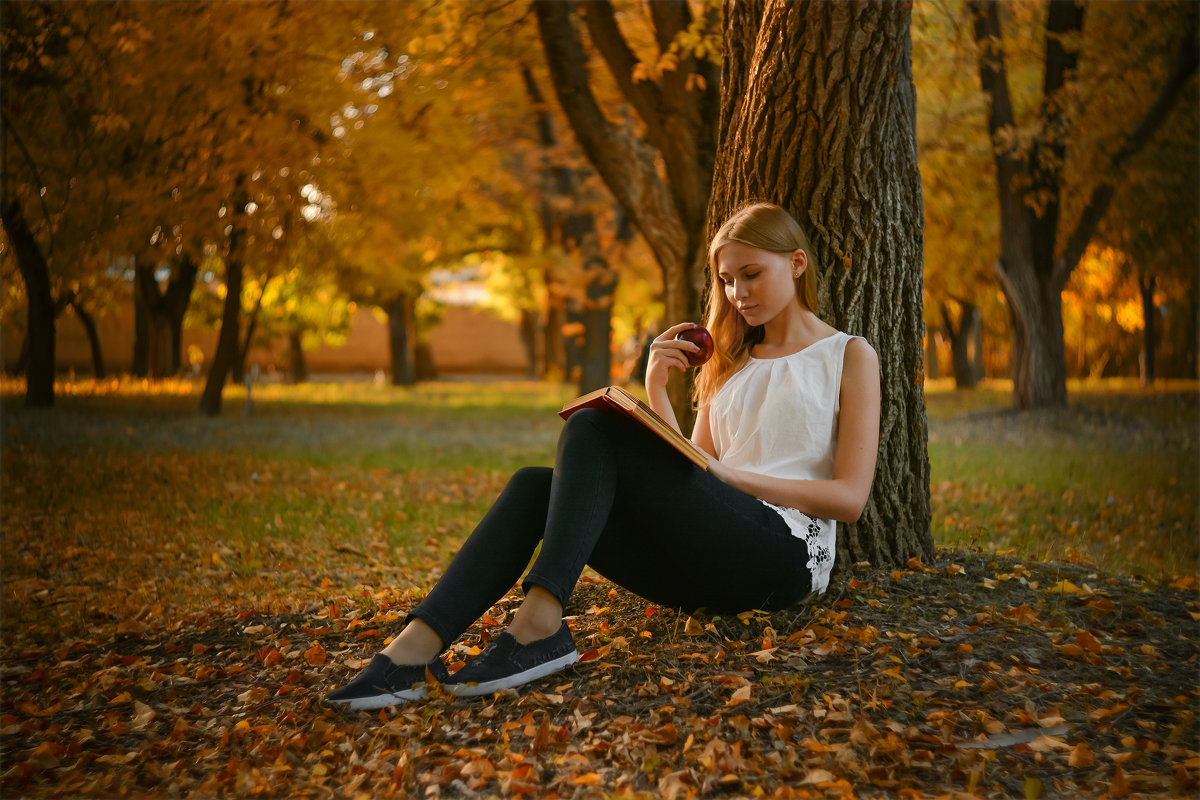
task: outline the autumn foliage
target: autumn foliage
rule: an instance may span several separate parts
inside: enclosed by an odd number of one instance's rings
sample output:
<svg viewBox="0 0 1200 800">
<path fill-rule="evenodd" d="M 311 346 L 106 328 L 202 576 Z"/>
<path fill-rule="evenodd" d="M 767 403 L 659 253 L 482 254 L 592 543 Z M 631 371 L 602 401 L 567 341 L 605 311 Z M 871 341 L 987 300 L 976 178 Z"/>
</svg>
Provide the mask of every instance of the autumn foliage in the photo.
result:
<svg viewBox="0 0 1200 800">
<path fill-rule="evenodd" d="M 1196 719 L 1198 589 L 1194 576 L 1163 580 L 1123 577 L 1079 563 L 1046 562 L 958 547 L 891 569 L 846 563 L 825 597 L 781 612 L 723 616 L 653 606 L 589 573 L 567 609 L 583 661 L 565 673 L 495 697 L 466 700 L 446 696 L 381 712 L 342 712 L 320 700 L 377 652 L 518 464 L 550 459 L 562 390 L 537 384 L 493 389 L 442 384 L 407 392 L 371 387 L 266 388 L 254 415 L 211 422 L 192 413 L 195 385 L 175 393 L 84 391 L 87 384 L 60 388 L 61 406 L 52 413 L 19 410 L 19 388 L 4 397 L 0 754 L 0 794 L 6 797 L 758 797 L 847 798 L 1188 796 L 1200 780 Z M 454 670 L 501 630 L 520 599 L 516 592 L 491 610 L 447 655 Z M 1149 518 L 1134 506 L 1124 528 L 1103 528 L 1130 539 Z M 981 418 L 933 419 L 934 438 L 966 435 L 954 420 Z M 979 479 L 964 490 L 984 509 L 991 489 Z M 1141 530 L 1148 536 L 1177 524 L 1164 517 Z M 944 488 L 934 495 L 935 517 L 947 516 Z M 1034 496 L 997 495 L 1018 507 Z"/>
</svg>

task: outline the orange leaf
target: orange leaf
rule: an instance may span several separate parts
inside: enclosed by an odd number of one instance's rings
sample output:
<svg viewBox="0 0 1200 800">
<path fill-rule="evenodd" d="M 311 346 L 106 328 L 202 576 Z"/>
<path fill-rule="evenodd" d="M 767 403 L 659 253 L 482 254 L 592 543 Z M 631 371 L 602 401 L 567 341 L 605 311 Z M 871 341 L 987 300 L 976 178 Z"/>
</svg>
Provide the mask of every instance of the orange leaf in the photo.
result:
<svg viewBox="0 0 1200 800">
<path fill-rule="evenodd" d="M 1069 766 L 1076 768 L 1082 768 L 1094 766 L 1096 762 L 1094 755 L 1085 742 L 1080 742 L 1072 751 L 1068 760 Z"/>
<path fill-rule="evenodd" d="M 327 651 L 318 643 L 314 643 L 311 647 L 304 652 L 304 659 L 311 665 L 317 666 L 326 663 L 327 655 Z"/>
<path fill-rule="evenodd" d="M 751 699 L 751 685 L 746 685 L 736 690 L 727 702 L 727 706 L 735 706 L 748 701 Z"/>
<path fill-rule="evenodd" d="M 1102 645 L 1093 634 L 1085 630 L 1081 630 L 1077 635 L 1075 641 L 1079 646 L 1094 653 L 1100 653 L 1102 650 Z"/>
<path fill-rule="evenodd" d="M 685 622 L 684 631 L 685 635 L 700 635 L 704 632 L 704 628 L 693 618 L 689 616 Z"/>
<path fill-rule="evenodd" d="M 1108 792 L 1109 797 L 1115 798 L 1126 797 L 1130 792 L 1130 784 L 1121 766 L 1117 765 L 1114 770 L 1113 777 L 1109 785 Z"/>
<path fill-rule="evenodd" d="M 602 776 L 595 772 L 590 772 L 577 776 L 572 779 L 572 784 L 578 786 L 592 786 L 597 785 L 603 782 Z"/>
</svg>

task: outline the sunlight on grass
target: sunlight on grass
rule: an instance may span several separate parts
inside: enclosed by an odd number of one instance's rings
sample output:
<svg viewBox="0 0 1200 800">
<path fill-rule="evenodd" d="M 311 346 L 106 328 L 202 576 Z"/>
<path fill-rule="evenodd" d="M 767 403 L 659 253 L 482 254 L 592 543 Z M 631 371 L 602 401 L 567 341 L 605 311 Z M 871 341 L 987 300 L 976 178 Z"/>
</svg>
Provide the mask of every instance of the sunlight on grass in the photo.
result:
<svg viewBox="0 0 1200 800">
<path fill-rule="evenodd" d="M 103 590 L 122 613 L 196 611 L 216 602 L 283 608 L 319 600 L 332 590 L 419 592 L 430 585 L 517 467 L 552 463 L 561 421 L 555 413 L 574 387 L 529 381 L 436 382 L 401 388 L 365 382 L 255 385 L 252 414 L 247 414 L 244 387 L 229 387 L 222 416 L 207 419 L 197 409 L 201 384 L 184 381 L 62 382 L 54 410 L 24 410 L 19 380 L 0 383 L 3 501 L 0 552 L 9 593 Z M 1015 552 L 1024 559 L 1085 561 L 1105 570 L 1162 578 L 1197 571 L 1197 408 L 1195 384 L 1152 390 L 1108 383 L 1077 386 L 1069 409 L 1016 415 L 1009 410 L 1011 386 L 991 383 L 967 393 L 939 383 L 928 387 L 933 533 L 937 543 Z"/>
</svg>

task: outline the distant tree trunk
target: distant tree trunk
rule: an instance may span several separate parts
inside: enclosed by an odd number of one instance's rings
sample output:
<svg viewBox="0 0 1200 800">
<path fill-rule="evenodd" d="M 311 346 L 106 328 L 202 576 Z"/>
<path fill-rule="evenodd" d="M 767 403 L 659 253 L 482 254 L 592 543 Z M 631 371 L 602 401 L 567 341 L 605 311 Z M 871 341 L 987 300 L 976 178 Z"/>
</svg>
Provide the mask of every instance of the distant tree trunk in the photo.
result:
<svg viewBox="0 0 1200 800">
<path fill-rule="evenodd" d="M 592 258 L 585 266 L 585 271 L 588 275 L 584 313 L 584 344 L 581 355 L 581 372 L 578 391 L 581 395 L 606 386 L 611 382 L 612 305 L 617 281 L 617 274 L 603 258 Z"/>
<path fill-rule="evenodd" d="M 581 194 L 581 182 L 575 169 L 562 164 L 552 164 L 548 160 L 543 171 L 543 193 L 548 197 L 563 201 L 571 211 L 565 215 L 553 212 L 554 202 L 543 202 L 543 227 L 548 241 L 559 243 L 574 256 L 583 258 L 586 284 L 582 306 L 577 313 L 577 322 L 583 326 L 582 346 L 574 349 L 568 344 L 566 349 L 567 375 L 571 375 L 575 366 L 579 366 L 578 391 L 583 394 L 608 384 L 611 370 L 611 304 L 617 276 L 599 252 L 594 215 L 586 206 Z M 524 67 L 523 74 L 527 92 L 535 109 L 535 119 L 541 145 L 549 151 L 556 146 L 558 141 L 550 114 L 545 110 L 544 98 L 530 70 Z"/>
<path fill-rule="evenodd" d="M 271 280 L 271 276 L 265 276 L 256 302 L 248 316 L 244 339 L 239 349 L 239 354 L 232 371 L 232 378 L 239 384 L 244 382 L 246 373 L 249 353 L 252 347 L 260 316 L 263 299 L 268 286 Z"/>
<path fill-rule="evenodd" d="M 957 389 L 971 389 L 976 387 L 982 378 L 982 316 L 977 306 L 965 299 L 957 299 L 961 312 L 957 327 L 947 306 L 943 303 L 942 310 L 944 326 L 949 335 L 952 355 L 953 372 Z"/>
<path fill-rule="evenodd" d="M 146 307 L 146 303 L 139 285 L 135 265 L 135 277 L 133 289 L 134 307 L 134 335 L 131 374 L 138 378 L 146 378 L 149 374 L 149 357 L 150 347 L 149 312 Z"/>
<path fill-rule="evenodd" d="M 308 371 L 303 346 L 303 332 L 293 328 L 288 334 L 289 350 L 287 379 L 291 384 L 305 383 L 308 379 Z"/>
<path fill-rule="evenodd" d="M 71 307 L 83 326 L 89 342 L 93 368 L 93 376 L 98 380 L 104 379 L 107 373 L 105 368 L 101 344 L 94 318 L 85 308 L 74 292 L 69 292 L 66 302 Z"/>
<path fill-rule="evenodd" d="M 1083 29 L 1085 5 L 1075 0 L 1051 0 L 1047 11 L 1042 98 L 1035 126 L 1028 153 L 1005 144 L 1016 124 L 1002 45 L 999 4 L 982 0 L 969 0 L 979 52 L 978 65 L 981 88 L 989 100 L 988 129 L 993 142 L 1000 213 L 1000 256 L 994 268 L 1009 307 L 1013 345 L 1011 357 L 1015 408 L 1024 409 L 1065 405 L 1067 399 L 1065 346 L 1063 340 L 1062 291 L 1107 212 L 1126 162 L 1146 146 L 1176 103 L 1200 61 L 1194 33 L 1183 40 L 1174 63 L 1155 100 L 1143 118 L 1132 126 L 1104 170 L 1104 177 L 1085 201 L 1073 232 L 1060 231 L 1060 201 L 1063 190 L 1062 169 L 1067 160 L 1066 111 L 1070 104 L 1060 96 L 1078 66 L 1078 54 L 1070 43 Z"/>
<path fill-rule="evenodd" d="M 566 377 L 566 345 L 563 328 L 566 323 L 566 314 L 565 301 L 562 295 L 555 291 L 555 287 L 548 279 L 547 284 L 549 298 L 544 327 L 543 375 L 556 375 L 560 380 Z"/>
<path fill-rule="evenodd" d="M 171 320 L 164 303 L 155 274 L 156 265 L 151 259 L 139 255 L 135 259 L 135 290 L 139 296 L 142 313 L 142 322 L 137 332 L 144 334 L 144 341 L 140 347 L 135 344 L 135 352 L 141 351 L 146 355 L 143 376 L 157 381 L 169 374 L 171 357 Z"/>
<path fill-rule="evenodd" d="M 156 266 L 147 256 L 135 256 L 135 329 L 133 375 L 158 379 L 170 375 L 178 375 L 182 368 L 182 331 L 183 321 L 198 274 L 198 266 L 190 255 L 184 254 L 175 264 L 165 292 L 161 291 L 155 274 Z"/>
<path fill-rule="evenodd" d="M 523 308 L 520 313 L 519 327 L 522 344 L 526 356 L 527 366 L 527 377 L 531 380 L 536 380 L 539 376 L 539 369 L 542 362 L 540 351 L 541 332 L 540 314 Z"/>
<path fill-rule="evenodd" d="M 56 343 L 55 308 L 47 265 L 43 254 L 29 227 L 19 200 L 14 197 L 5 199 L 0 208 L 0 214 L 8 238 L 15 253 L 18 267 L 25 286 L 27 301 L 27 326 L 28 358 L 26 372 L 25 407 L 52 407 L 54 400 L 54 382 L 56 367 Z"/>
<path fill-rule="evenodd" d="M 168 323 L 169 335 L 168 373 L 172 375 L 179 375 L 184 368 L 183 351 L 183 323 L 198 276 L 199 266 L 197 260 L 186 250 L 179 258 L 163 298 Z"/>
<path fill-rule="evenodd" d="M 401 292 L 385 307 L 387 311 L 392 372 L 392 386 L 409 386 L 416 383 L 412 338 L 409 323 L 411 314 L 410 307 L 414 300 L 405 292 Z"/>
<path fill-rule="evenodd" d="M 938 380 L 940 377 L 940 366 L 939 362 L 937 341 L 940 335 L 940 328 L 927 326 L 926 333 L 925 362 L 925 378 L 931 380 Z"/>
<path fill-rule="evenodd" d="M 17 361 L 12 365 L 8 371 L 12 375 L 24 375 L 28 366 L 29 358 L 29 338 L 27 334 L 22 334 L 22 342 Z"/>
<path fill-rule="evenodd" d="M 245 220 L 245 207 L 248 201 L 245 192 L 245 177 L 239 175 L 233 195 L 231 223 L 225 267 L 226 277 L 226 293 L 217 349 L 212 360 L 200 407 L 202 412 L 214 417 L 220 413 L 223 388 L 228 377 L 239 357 L 239 331 L 246 237 Z"/>
<path fill-rule="evenodd" d="M 1189 308 L 1189 332 L 1187 350 L 1187 361 L 1188 377 L 1195 379 L 1200 378 L 1200 303 L 1193 293 Z"/>
<path fill-rule="evenodd" d="M 932 558 L 926 416 L 923 397 L 922 206 L 915 137 L 915 92 L 911 76 L 910 4 L 874 2 L 799 3 L 780 0 L 764 3 L 726 1 L 719 147 L 707 227 L 711 234 L 737 205 L 752 198 L 772 200 L 791 210 L 813 236 L 814 260 L 821 270 L 820 314 L 838 329 L 864 336 L 879 352 L 883 399 L 878 466 L 873 491 L 860 523 L 838 526 L 838 563 L 901 564 L 913 556 Z"/>
<path fill-rule="evenodd" d="M 437 370 L 430 346 L 424 341 L 419 339 L 414 347 L 414 374 L 417 382 L 435 380 L 438 376 Z"/>
<path fill-rule="evenodd" d="M 576 4 L 550 0 L 537 0 L 533 4 L 541 40 L 558 100 L 584 153 L 648 245 L 662 271 L 666 322 L 700 321 L 700 300 L 706 274 L 704 223 L 712 182 L 716 135 L 714 124 L 720 102 L 716 66 L 687 55 L 658 79 L 634 80 L 639 57 L 623 36 L 612 4 L 607 0 Z M 637 137 L 629 124 L 612 122 L 605 114 L 592 91 L 588 71 L 588 55 L 581 45 L 575 24 L 581 11 L 594 49 L 601 55 L 620 93 L 643 124 L 646 140 Z M 686 0 L 659 0 L 645 5 L 659 50 L 663 52 L 694 23 L 692 8 Z M 681 426 L 688 430 L 693 418 L 689 397 L 689 375 L 674 371 L 668 392 Z"/>
</svg>

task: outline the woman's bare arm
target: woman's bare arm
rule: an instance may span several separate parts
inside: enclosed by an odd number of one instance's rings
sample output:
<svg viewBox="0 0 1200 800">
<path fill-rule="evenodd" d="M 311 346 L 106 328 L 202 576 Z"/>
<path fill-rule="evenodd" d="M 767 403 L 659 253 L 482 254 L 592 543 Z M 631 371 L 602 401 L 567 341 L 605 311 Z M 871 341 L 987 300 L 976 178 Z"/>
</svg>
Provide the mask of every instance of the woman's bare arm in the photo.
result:
<svg viewBox="0 0 1200 800">
<path fill-rule="evenodd" d="M 828 480 L 801 480 L 777 478 L 727 467 L 715 460 L 710 463 L 710 470 L 720 479 L 754 496 L 773 504 L 796 509 L 817 517 L 853 522 L 859 519 L 868 499 L 874 475 L 878 451 L 881 398 L 878 356 L 865 340 L 855 338 L 847 344 L 840 393 L 839 433 L 832 478 Z M 694 434 L 694 443 L 711 453 L 712 442 L 707 416 L 703 416 L 704 433 L 708 433 L 707 446 L 698 439 L 701 433 Z"/>
</svg>

